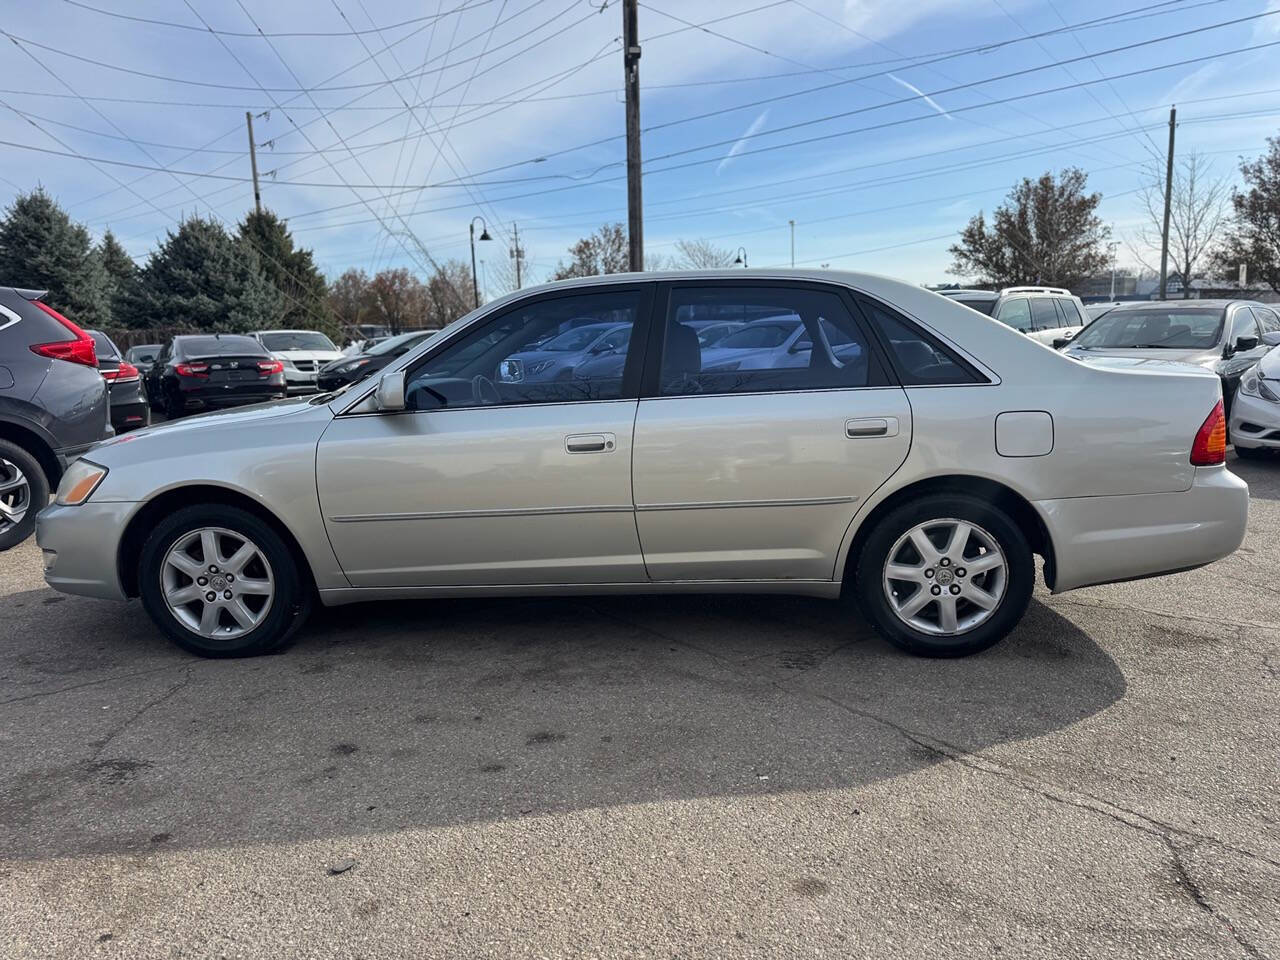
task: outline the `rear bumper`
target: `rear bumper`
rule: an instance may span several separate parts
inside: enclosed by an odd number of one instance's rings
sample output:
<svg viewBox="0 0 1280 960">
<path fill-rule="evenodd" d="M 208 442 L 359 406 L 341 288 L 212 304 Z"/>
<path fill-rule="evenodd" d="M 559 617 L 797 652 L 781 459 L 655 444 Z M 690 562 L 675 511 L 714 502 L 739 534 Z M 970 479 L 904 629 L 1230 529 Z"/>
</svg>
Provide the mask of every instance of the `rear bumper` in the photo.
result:
<svg viewBox="0 0 1280 960">
<path fill-rule="evenodd" d="M 1034 505 L 1045 523 L 1053 543 L 1055 564 L 1054 593 L 1085 586 L 1152 576 L 1202 566 L 1233 553 L 1245 536 L 1249 496 L 1247 484 L 1222 466 L 1197 468 L 1192 487 L 1184 492 L 1037 501 Z"/>
<path fill-rule="evenodd" d="M 1280 404 L 1274 403 L 1237 392 L 1232 405 L 1229 427 L 1229 434 L 1232 442 L 1236 447 L 1280 449 Z"/>
<path fill-rule="evenodd" d="M 90 502 L 77 506 L 50 505 L 37 516 L 36 539 L 45 554 L 44 577 L 49 586 L 64 593 L 103 599 L 124 600 L 126 596 L 120 581 L 117 560 L 120 541 L 129 518 L 140 504 L 129 502 Z"/>
</svg>

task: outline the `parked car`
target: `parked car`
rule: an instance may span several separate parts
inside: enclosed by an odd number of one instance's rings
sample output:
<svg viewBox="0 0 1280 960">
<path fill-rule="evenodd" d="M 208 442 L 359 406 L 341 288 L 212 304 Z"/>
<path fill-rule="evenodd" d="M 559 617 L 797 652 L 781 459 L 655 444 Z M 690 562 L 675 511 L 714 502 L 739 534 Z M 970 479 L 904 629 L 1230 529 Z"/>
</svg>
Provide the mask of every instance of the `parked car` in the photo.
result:
<svg viewBox="0 0 1280 960">
<path fill-rule="evenodd" d="M 96 330 L 86 330 L 95 343 L 99 373 L 108 384 L 111 424 L 117 433 L 150 425 L 150 407 L 143 387 L 140 373 L 137 367 L 122 356 L 120 350 L 106 334 Z"/>
<path fill-rule="evenodd" d="M 156 357 L 163 348 L 163 344 L 147 344 L 131 347 L 126 352 L 124 358 L 134 365 L 143 377 L 148 373 Z"/>
<path fill-rule="evenodd" d="M 161 351 L 147 376 L 147 390 L 153 406 L 171 420 L 188 413 L 258 403 L 283 398 L 286 394 L 283 362 L 273 357 L 254 337 L 234 334 L 177 335 Z"/>
<path fill-rule="evenodd" d="M 1125 301 L 1114 301 L 1112 302 L 1096 303 L 1086 304 L 1084 308 L 1086 316 L 1086 325 L 1099 317 L 1104 315 L 1116 307 L 1121 305 Z"/>
<path fill-rule="evenodd" d="M 1243 375 L 1236 392 L 1229 423 L 1229 437 L 1238 456 L 1245 459 L 1260 459 L 1280 450 L 1280 345 L 1269 350 L 1252 370 Z"/>
<path fill-rule="evenodd" d="M 801 317 L 792 313 L 750 321 L 702 351 L 702 369 L 723 372 L 743 370 L 779 369 L 807 367 L 811 364 L 812 339 Z M 863 357 L 861 344 L 831 321 L 820 324 L 832 349 L 833 357 L 840 362 L 855 362 Z"/>
<path fill-rule="evenodd" d="M 576 367 L 587 360 L 610 355 L 625 356 L 632 330 L 632 324 L 604 322 L 577 326 L 537 345 L 532 349 L 526 349 L 505 359 L 499 364 L 498 381 L 520 383 L 536 383 L 573 378 Z"/>
<path fill-rule="evenodd" d="M 686 324 L 696 331 L 701 346 L 705 349 L 717 345 L 724 337 L 742 328 L 745 324 L 740 321 L 717 321 L 715 322 L 693 322 Z"/>
<path fill-rule="evenodd" d="M 63 592 L 120 600 L 137 595 L 160 629 L 186 649 L 209 657 L 257 654 L 278 649 L 303 622 L 315 597 L 327 605 L 388 598 L 567 593 L 786 592 L 829 598 L 855 594 L 869 620 L 890 642 L 920 655 L 957 656 L 987 648 L 1015 628 L 1029 604 L 1038 553 L 1052 591 L 1196 567 L 1230 554 L 1244 538 L 1249 489 L 1225 467 L 1225 428 L 1219 379 L 1205 368 L 1110 357 L 1082 363 L 1041 348 L 1006 326 L 908 283 L 865 274 L 817 271 L 709 271 L 592 277 L 527 289 L 492 302 L 391 362 L 379 375 L 342 392 L 169 424 L 101 445 L 68 472 L 37 526 L 48 584 Z M 813 343 L 805 366 L 724 371 L 707 369 L 695 331 L 676 320 L 688 302 L 797 316 Z M 623 375 L 594 381 L 502 382 L 500 364 L 567 318 L 586 314 L 632 324 Z M 823 330 L 828 323 L 858 348 L 863 363 L 841 363 Z"/>
<path fill-rule="evenodd" d="M 380 370 L 395 359 L 403 355 L 437 331 L 416 331 L 383 339 L 362 353 L 337 359 L 320 368 L 317 378 L 318 390 L 329 392 L 359 381 Z"/>
<path fill-rule="evenodd" d="M 113 434 L 109 419 L 108 384 L 98 372 L 95 342 L 83 329 L 41 301 L 47 292 L 0 286 L 0 550 L 6 550 L 26 540 L 35 527 L 37 511 L 46 505 L 67 466 L 93 444 Z"/>
<path fill-rule="evenodd" d="M 1062 288 L 1031 286 L 1016 286 L 1003 289 L 999 292 L 967 289 L 941 290 L 940 294 L 994 318 L 1044 344 L 1058 348 L 1070 341 L 1086 323 L 1084 306 L 1079 298 Z"/>
<path fill-rule="evenodd" d="M 1122 303 L 1090 324 L 1066 349 L 1069 356 L 1088 361 L 1103 357 L 1179 361 L 1205 367 L 1220 376 L 1228 418 L 1242 376 L 1274 345 L 1280 343 L 1280 317 L 1270 308 L 1258 302 L 1229 300 L 1177 300 Z"/>
<path fill-rule="evenodd" d="M 317 331 L 299 330 L 272 330 L 255 333 L 254 337 L 277 359 L 283 363 L 287 389 L 289 393 L 314 393 L 317 389 L 318 369 L 344 356 L 327 336 Z"/>
</svg>

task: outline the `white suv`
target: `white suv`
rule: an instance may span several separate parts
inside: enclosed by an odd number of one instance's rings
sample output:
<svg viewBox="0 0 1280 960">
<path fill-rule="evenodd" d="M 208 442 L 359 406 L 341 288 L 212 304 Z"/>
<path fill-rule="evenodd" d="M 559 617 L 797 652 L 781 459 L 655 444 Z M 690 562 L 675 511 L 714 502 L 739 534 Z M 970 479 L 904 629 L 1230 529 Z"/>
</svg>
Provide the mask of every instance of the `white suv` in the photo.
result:
<svg viewBox="0 0 1280 960">
<path fill-rule="evenodd" d="M 998 292 L 970 289 L 939 290 L 938 293 L 994 318 L 1044 344 L 1055 347 L 1061 347 L 1071 340 L 1087 322 L 1083 306 L 1079 298 L 1062 288 L 1031 286 L 1008 287 Z"/>
</svg>

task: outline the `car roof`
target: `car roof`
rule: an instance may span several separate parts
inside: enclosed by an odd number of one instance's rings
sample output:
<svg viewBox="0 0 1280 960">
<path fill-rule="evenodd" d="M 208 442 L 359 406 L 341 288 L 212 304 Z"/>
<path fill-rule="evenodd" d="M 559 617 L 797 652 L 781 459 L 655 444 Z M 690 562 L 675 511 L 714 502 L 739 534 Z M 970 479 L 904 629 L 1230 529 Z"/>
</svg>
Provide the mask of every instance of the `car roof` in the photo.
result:
<svg viewBox="0 0 1280 960">
<path fill-rule="evenodd" d="M 970 299 L 990 299 L 994 300 L 999 299 L 1000 293 L 995 291 L 976 289 L 948 289 L 933 291 L 941 295 L 953 299 L 959 300 Z"/>
<path fill-rule="evenodd" d="M 255 331 L 251 336 L 257 336 L 269 334 L 297 334 L 301 333 L 312 334 L 319 334 L 328 337 L 322 331 L 302 329 L 273 329 L 267 330 Z"/>
<path fill-rule="evenodd" d="M 1253 304 L 1255 301 L 1222 299 L 1192 299 L 1180 300 L 1146 301 L 1131 301 L 1116 303 L 1113 308 L 1118 310 L 1147 309 L 1155 310 L 1182 307 L 1206 307 L 1220 309 L 1224 309 L 1234 304 Z"/>
</svg>

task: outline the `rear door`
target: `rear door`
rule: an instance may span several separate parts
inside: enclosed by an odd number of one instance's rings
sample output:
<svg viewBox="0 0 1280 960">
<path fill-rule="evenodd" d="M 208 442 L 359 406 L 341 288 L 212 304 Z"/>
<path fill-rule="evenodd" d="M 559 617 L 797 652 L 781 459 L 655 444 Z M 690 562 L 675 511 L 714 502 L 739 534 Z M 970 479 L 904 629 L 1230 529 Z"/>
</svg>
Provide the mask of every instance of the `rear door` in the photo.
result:
<svg viewBox="0 0 1280 960">
<path fill-rule="evenodd" d="M 911 442 L 911 414 L 904 391 L 893 383 L 865 325 L 855 317 L 856 307 L 841 289 L 827 285 L 777 281 L 692 281 L 663 285 L 655 312 L 655 344 L 649 353 L 636 421 L 632 469 L 637 527 L 648 573 L 653 580 L 831 580 L 840 542 L 860 503 L 901 466 Z M 776 367 L 743 356 L 733 369 L 703 370 L 697 331 L 683 321 L 728 315 L 773 315 L 794 314 L 802 318 L 810 343 L 803 365 Z M 841 343 L 833 346 L 825 330 L 836 327 Z"/>
</svg>

